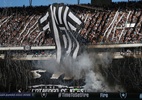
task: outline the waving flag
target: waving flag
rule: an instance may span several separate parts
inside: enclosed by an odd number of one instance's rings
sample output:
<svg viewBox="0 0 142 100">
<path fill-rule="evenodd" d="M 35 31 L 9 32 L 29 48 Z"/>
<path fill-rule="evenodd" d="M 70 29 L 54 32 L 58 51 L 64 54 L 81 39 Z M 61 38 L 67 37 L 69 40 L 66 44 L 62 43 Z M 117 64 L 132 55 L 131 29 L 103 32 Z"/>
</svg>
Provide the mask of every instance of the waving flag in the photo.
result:
<svg viewBox="0 0 142 100">
<path fill-rule="evenodd" d="M 51 34 L 53 34 L 53 37 L 56 44 L 56 50 L 57 48 L 56 57 L 57 61 L 59 64 L 62 58 L 65 54 L 72 56 L 75 59 L 77 56 L 80 48 L 80 44 L 77 39 L 77 36 L 82 28 L 84 24 L 83 23 L 69 8 L 69 7 L 62 4 L 53 4 L 52 6 L 51 4 L 48 10 L 45 15 L 40 18 L 39 21 L 39 26 L 42 31 L 50 30 Z"/>
</svg>

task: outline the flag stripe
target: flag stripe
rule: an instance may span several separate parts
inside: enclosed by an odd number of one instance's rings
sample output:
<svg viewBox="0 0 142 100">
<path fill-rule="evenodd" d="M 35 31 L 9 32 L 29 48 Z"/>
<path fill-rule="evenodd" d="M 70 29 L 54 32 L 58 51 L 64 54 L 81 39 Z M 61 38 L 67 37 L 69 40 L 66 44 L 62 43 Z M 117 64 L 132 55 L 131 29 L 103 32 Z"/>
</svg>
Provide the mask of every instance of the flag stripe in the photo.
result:
<svg viewBox="0 0 142 100">
<path fill-rule="evenodd" d="M 74 27 L 69 21 L 68 23 L 69 25 L 72 30 L 76 31 L 76 27 Z"/>
<path fill-rule="evenodd" d="M 57 54 L 56 58 L 58 63 L 60 63 L 61 57 L 61 44 L 59 38 L 59 33 L 57 32 L 59 32 L 56 25 L 53 14 L 52 11 L 53 13 L 52 6 L 53 5 L 50 6 L 51 14 L 52 23 L 54 27 L 53 29 L 54 33 L 57 33 L 53 35 L 55 35 L 55 40 L 57 47 Z"/>
<path fill-rule="evenodd" d="M 63 35 L 64 47 L 66 50 L 67 46 L 67 39 L 65 35 Z"/>
<path fill-rule="evenodd" d="M 63 19 L 65 26 L 67 29 L 68 31 L 69 29 L 67 22 L 67 15 L 69 8 L 67 6 L 64 11 Z M 68 46 L 69 45 L 67 50 L 66 53 L 70 55 L 71 51 L 72 45 L 71 37 L 69 35 L 67 31 L 66 34 L 69 42 Z"/>
<path fill-rule="evenodd" d="M 78 19 L 80 18 L 78 18 L 71 12 L 70 11 L 68 16 L 72 19 L 79 25 L 81 25 L 82 22 Z"/>
<path fill-rule="evenodd" d="M 66 41 L 67 45 L 65 49 L 67 50 L 68 49 L 70 45 L 68 44 L 71 44 L 71 39 L 67 37 L 69 37 L 66 29 L 64 28 L 66 27 L 60 27 L 60 29 L 62 32 L 62 34 L 64 34 L 66 39 L 64 39 L 64 45 Z"/>
<path fill-rule="evenodd" d="M 43 27 L 44 32 L 45 30 L 49 29 L 49 22 L 47 25 Z"/>
<path fill-rule="evenodd" d="M 77 57 L 79 50 L 80 46 L 78 41 L 75 39 L 75 41 L 77 45 L 73 53 L 73 58 L 75 59 Z"/>
<path fill-rule="evenodd" d="M 45 16 L 40 19 L 40 23 L 42 23 L 47 20 L 47 19 L 49 15 L 48 11 Z"/>
<path fill-rule="evenodd" d="M 69 30 L 69 28 L 67 22 L 67 15 L 69 8 L 67 6 L 65 9 L 63 18 L 65 26 L 66 26 L 67 30 Z"/>
<path fill-rule="evenodd" d="M 54 17 L 56 21 L 57 25 L 58 23 L 56 16 L 56 10 L 57 12 L 56 7 L 54 7 Z"/>
<path fill-rule="evenodd" d="M 61 14 L 63 7 L 59 7 L 58 16 L 60 24 L 63 24 L 61 16 Z"/>
<path fill-rule="evenodd" d="M 79 42 L 77 40 L 71 32 L 69 32 L 70 34 L 71 39 L 72 37 L 72 55 L 74 59 L 76 58 L 79 50 L 80 45 L 79 47 Z"/>
<path fill-rule="evenodd" d="M 71 51 L 72 43 L 71 39 L 67 31 L 66 30 L 66 34 L 68 41 L 68 48 L 66 52 L 66 53 L 70 55 Z"/>
</svg>

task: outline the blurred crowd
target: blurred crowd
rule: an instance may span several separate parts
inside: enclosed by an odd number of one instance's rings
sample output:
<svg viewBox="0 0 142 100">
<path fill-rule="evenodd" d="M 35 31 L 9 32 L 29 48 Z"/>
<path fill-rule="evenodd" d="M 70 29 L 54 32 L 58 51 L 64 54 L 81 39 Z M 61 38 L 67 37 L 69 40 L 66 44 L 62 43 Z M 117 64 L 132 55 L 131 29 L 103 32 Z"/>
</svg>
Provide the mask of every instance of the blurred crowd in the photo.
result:
<svg viewBox="0 0 142 100">
<path fill-rule="evenodd" d="M 80 34 L 93 44 L 117 43 L 137 43 L 142 41 L 142 15 L 141 17 L 142 12 L 141 9 L 136 9 L 132 10 L 126 9 L 125 11 L 120 9 L 116 9 L 118 10 L 110 10 L 99 12 L 98 11 L 91 13 L 93 12 L 81 13 L 80 16 L 84 21 L 85 23 L 85 27 Z"/>
<path fill-rule="evenodd" d="M 121 3 L 119 4 L 115 3 L 108 7 L 96 7 L 89 5 L 82 6 L 74 5 L 70 5 L 70 9 L 72 9 L 76 14 L 78 16 L 82 19 L 84 23 L 84 27 L 80 32 L 80 36 L 84 39 L 86 43 L 91 44 L 106 44 L 127 43 L 141 43 L 142 41 L 142 10 L 141 6 L 138 6 L 139 3 Z M 55 45 L 53 38 L 49 36 L 48 35 L 47 37 L 45 32 L 39 30 L 38 23 L 38 19 L 44 14 L 45 14 L 49 6 L 32 7 L 28 7 L 23 6 L 23 7 L 4 8 L 0 8 L 0 46 L 24 46 L 28 45 L 33 46 L 40 46 Z M 134 9 L 133 6 L 137 6 Z"/>
</svg>

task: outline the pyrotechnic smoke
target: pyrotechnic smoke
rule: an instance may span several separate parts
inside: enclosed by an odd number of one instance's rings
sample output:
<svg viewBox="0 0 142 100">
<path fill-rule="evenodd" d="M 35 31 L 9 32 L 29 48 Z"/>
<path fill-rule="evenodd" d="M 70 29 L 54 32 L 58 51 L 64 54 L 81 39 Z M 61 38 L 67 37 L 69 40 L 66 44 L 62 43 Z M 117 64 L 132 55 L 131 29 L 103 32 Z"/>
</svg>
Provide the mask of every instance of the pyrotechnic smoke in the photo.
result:
<svg viewBox="0 0 142 100">
<path fill-rule="evenodd" d="M 104 91 L 108 92 L 125 91 L 121 88 L 117 88 L 119 87 L 118 85 L 112 86 L 108 85 L 108 83 L 104 76 L 102 74 L 100 68 L 103 69 L 105 69 L 109 67 L 109 65 L 112 61 L 112 57 L 110 53 L 106 53 L 102 55 L 104 56 L 100 56 L 95 53 L 89 53 L 85 52 L 78 56 L 76 60 L 72 59 L 72 57 L 68 56 L 67 56 L 63 58 L 63 62 L 59 65 L 56 61 L 55 59 L 51 59 L 46 61 L 38 61 L 38 64 L 36 64 L 36 67 L 44 69 L 51 73 L 55 73 L 59 72 L 63 73 L 67 76 L 72 77 L 75 79 L 85 78 L 85 82 L 84 89 L 90 92 L 100 92 Z"/>
</svg>

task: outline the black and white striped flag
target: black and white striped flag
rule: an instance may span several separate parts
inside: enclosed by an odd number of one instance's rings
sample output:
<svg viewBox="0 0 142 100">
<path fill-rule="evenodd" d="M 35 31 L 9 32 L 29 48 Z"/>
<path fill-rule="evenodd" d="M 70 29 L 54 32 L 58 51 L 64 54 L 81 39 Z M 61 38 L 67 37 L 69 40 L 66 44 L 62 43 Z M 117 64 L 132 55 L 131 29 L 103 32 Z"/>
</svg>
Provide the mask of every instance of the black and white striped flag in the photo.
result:
<svg viewBox="0 0 142 100">
<path fill-rule="evenodd" d="M 80 48 L 80 44 L 77 39 L 77 36 L 84 25 L 80 18 L 77 17 L 69 8 L 69 7 L 62 4 L 53 4 L 52 6 L 51 4 L 46 14 L 39 19 L 39 25 L 40 29 L 44 31 L 49 30 L 50 30 L 53 35 L 54 40 L 55 40 L 57 52 L 56 53 L 56 59 L 59 64 L 62 58 L 65 54 L 72 56 L 75 59 L 77 56 Z"/>
</svg>

